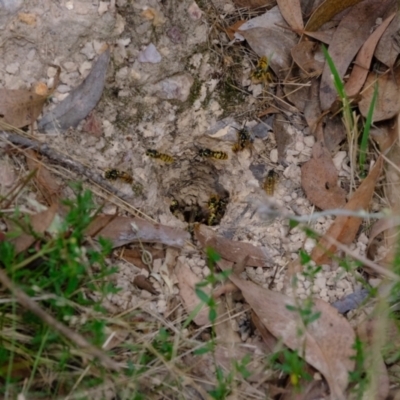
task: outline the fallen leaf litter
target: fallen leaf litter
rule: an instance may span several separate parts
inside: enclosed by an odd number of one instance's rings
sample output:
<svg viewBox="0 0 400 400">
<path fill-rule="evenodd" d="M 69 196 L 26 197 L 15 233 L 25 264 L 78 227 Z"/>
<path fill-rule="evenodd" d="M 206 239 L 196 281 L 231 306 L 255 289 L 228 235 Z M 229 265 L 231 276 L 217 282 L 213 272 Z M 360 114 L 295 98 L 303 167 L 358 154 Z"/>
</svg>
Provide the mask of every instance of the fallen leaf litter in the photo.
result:
<svg viewBox="0 0 400 400">
<path fill-rule="evenodd" d="M 217 228 L 206 228 L 225 238 L 255 246 L 265 258 L 256 266 L 247 266 L 242 276 L 262 287 L 303 299 L 309 295 L 333 303 L 362 288 L 360 274 L 346 272 L 342 267 L 324 265 L 313 281 L 296 272 L 297 286 L 293 287 L 288 280 L 287 268 L 303 247 L 310 254 L 316 244 L 298 228 L 290 229 L 287 221 L 281 218 L 266 218 L 258 212 L 260 204 L 282 209 L 295 215 L 312 215 L 313 208 L 303 192 L 301 181 L 301 166 L 312 158 L 315 139 L 308 131 L 286 120 L 275 122 L 274 131 L 254 120 L 247 122 L 246 127 L 254 133 L 259 129 L 265 133 L 255 136 L 253 146 L 235 154 L 231 151 L 235 136 L 240 123 L 231 118 L 225 125 L 220 126 L 224 111 L 215 94 L 214 70 L 210 51 L 196 52 L 196 47 L 207 41 L 207 29 L 196 3 L 183 2 L 179 7 L 185 8 L 192 21 L 181 20 L 179 26 L 171 26 L 155 45 L 149 41 L 151 24 L 163 26 L 165 18 L 158 9 L 143 8 L 142 16 L 136 15 L 129 23 L 120 16 L 116 17 L 113 36 L 117 45 L 113 48 L 114 65 L 109 72 L 113 82 L 106 81 L 104 98 L 99 105 L 103 134 L 85 134 L 84 123 L 73 122 L 78 128 L 63 135 L 38 135 L 38 139 L 81 161 L 85 165 L 101 173 L 116 165 L 134 177 L 144 188 L 143 194 L 137 195 L 127 183 L 117 181 L 112 183 L 138 208 L 172 229 L 183 229 L 186 225 L 169 211 L 171 198 L 180 196 L 180 201 L 205 203 L 210 196 L 221 188 L 230 195 L 227 209 Z M 168 249 L 166 257 L 153 258 L 151 272 L 120 259 L 117 263 L 119 270 L 114 279 L 121 292 L 108 297 L 105 306 L 118 311 L 130 309 L 142 301 L 152 310 L 164 315 L 169 312 L 170 298 L 180 293 L 177 285 L 182 277 L 174 268 L 175 264 L 192 271 L 185 278 L 193 285 L 193 281 L 202 279 L 210 273 L 202 255 L 190 245 L 183 243 L 190 238 L 178 236 L 180 251 Z M 54 102 L 59 104 L 88 76 L 102 50 L 105 41 L 94 38 L 86 43 L 80 40 L 81 48 L 78 53 L 60 56 L 51 62 L 62 65 L 61 83 L 54 92 Z M 334 183 L 337 175 L 342 182 L 350 179 L 348 154 L 341 150 L 330 163 Z M 0 75 L 6 87 L 22 87 L 18 73 L 22 67 L 15 60 L 7 59 L 5 70 Z M 230 154 L 227 160 L 195 160 L 199 150 L 193 144 Z M 178 160 L 169 166 L 155 163 L 145 155 L 149 147 L 170 154 Z M 190 107 L 181 113 L 178 106 L 190 97 L 190 88 L 196 84 L 194 77 L 203 81 L 198 96 Z M 319 217 L 309 225 L 320 234 L 326 233 L 332 224 L 333 217 Z M 277 173 L 273 197 L 268 199 L 263 189 L 265 178 L 271 169 Z M 349 244 L 350 250 L 365 256 L 369 238 L 362 232 L 355 243 Z M 138 275 L 144 275 L 158 294 L 154 296 L 146 290 L 138 291 L 134 283 Z M 253 97 L 248 101 L 255 103 L 256 96 L 262 94 L 262 85 L 253 85 L 248 78 L 247 86 Z M 334 204 L 338 208 L 344 204 L 342 188 L 333 187 L 339 198 Z M 54 81 L 55 71 L 52 66 L 46 71 L 49 85 Z M 9 164 L 6 159 L 1 165 L 2 174 L 10 177 Z M 250 43 L 253 39 L 242 24 L 239 31 Z M 178 60 L 187 55 L 187 67 L 183 69 Z M 103 5 L 98 14 L 106 15 L 112 11 Z M 39 63 L 36 53 L 27 58 L 31 63 Z M 143 37 L 127 34 L 129 26 Z M 108 205 L 104 210 L 111 215 L 117 209 Z M 124 236 L 117 245 L 131 242 L 131 238 Z M 39 126 L 47 129 L 49 118 L 42 120 Z M 10 178 L 0 182 L 2 194 Z M 378 210 L 380 205 L 373 200 L 372 210 Z M 238 319 L 235 330 L 240 331 L 242 322 Z M 251 337 L 242 334 L 243 341 L 253 341 Z M 188 282 L 180 283 L 181 293 L 185 289 Z M 208 97 L 208 108 L 201 105 Z M 61 127 L 51 126 L 58 134 Z M 282 63 L 286 62 L 287 54 L 283 54 Z M 271 62 L 271 69 L 279 67 Z M 277 49 L 271 49 L 271 53 L 277 54 Z M 61 131 L 68 127 L 62 123 Z"/>
</svg>

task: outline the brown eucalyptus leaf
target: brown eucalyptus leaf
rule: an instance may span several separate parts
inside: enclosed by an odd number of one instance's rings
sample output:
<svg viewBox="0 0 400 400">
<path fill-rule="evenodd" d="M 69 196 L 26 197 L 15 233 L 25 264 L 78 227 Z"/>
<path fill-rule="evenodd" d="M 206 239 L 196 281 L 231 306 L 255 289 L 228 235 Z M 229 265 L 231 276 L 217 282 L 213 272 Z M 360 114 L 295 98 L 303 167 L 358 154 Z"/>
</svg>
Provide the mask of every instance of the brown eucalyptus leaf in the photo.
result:
<svg viewBox="0 0 400 400">
<path fill-rule="evenodd" d="M 345 85 L 345 89 L 347 96 L 352 97 L 356 95 L 361 89 L 367 77 L 370 67 L 374 52 L 379 40 L 396 14 L 392 13 L 389 17 L 384 20 L 369 37 L 362 46 L 358 54 L 354 63 L 353 69 L 348 80 Z"/>
<path fill-rule="evenodd" d="M 300 0 L 277 0 L 277 4 L 282 15 L 285 20 L 294 31 L 298 31 L 303 30 L 304 26 L 302 16 L 302 11 L 301 7 Z"/>
<path fill-rule="evenodd" d="M 399 30 L 400 22 L 400 15 L 397 10 L 395 18 L 392 21 L 389 26 L 380 39 L 375 51 L 374 55 L 378 60 L 389 68 L 393 67 L 398 56 L 400 52 L 400 34 Z"/>
<path fill-rule="evenodd" d="M 122 246 L 134 242 L 140 241 L 144 243 L 160 243 L 174 247 L 183 247 L 186 242 L 190 240 L 190 234 L 184 230 L 172 228 L 164 225 L 149 222 L 136 217 L 131 217 L 103 215 L 98 215 L 91 223 L 86 231 L 86 235 L 106 238 L 112 242 L 113 248 Z"/>
<path fill-rule="evenodd" d="M 327 22 L 331 20 L 334 16 L 347 8 L 356 4 L 363 0 L 344 0 L 340 1 L 334 0 L 326 0 L 315 10 L 309 19 L 305 27 L 305 30 L 310 31 L 315 31 Z"/>
<path fill-rule="evenodd" d="M 145 290 L 153 295 L 158 294 L 157 289 L 156 291 L 152 283 L 143 275 L 137 275 L 134 279 L 132 283 L 140 289 Z"/>
<path fill-rule="evenodd" d="M 46 95 L 37 94 L 36 92 L 23 89 L 13 90 L 2 88 L 0 91 L 0 116 L 4 117 L 0 119 L 4 121 L 4 122 L 17 128 L 21 128 L 33 123 L 37 119 L 41 112 L 47 97 Z"/>
<path fill-rule="evenodd" d="M 316 142 L 313 148 L 313 157 L 301 167 L 301 183 L 307 197 L 310 201 L 322 210 L 340 208 L 344 206 L 346 201 L 346 194 L 344 190 L 338 186 L 338 173 L 329 152 L 321 142 Z"/>
<path fill-rule="evenodd" d="M 271 68 L 277 76 L 284 78 L 292 63 L 290 49 L 298 42 L 298 36 L 286 28 L 288 27 L 277 6 L 273 8 L 262 15 L 251 19 L 241 26 L 238 32 L 245 38 L 249 45 L 260 57 L 265 56 L 269 57 L 269 64 Z"/>
<path fill-rule="evenodd" d="M 329 48 L 329 53 L 340 77 L 343 78 L 349 66 L 357 53 L 370 34 L 371 29 L 374 27 L 377 18 L 382 16 L 393 0 L 385 0 L 381 1 L 371 0 L 365 0 L 360 3 L 352 7 L 339 24 L 331 42 Z M 321 80 L 320 91 L 320 95 L 321 107 L 323 111 L 328 110 L 337 98 L 337 92 L 334 85 L 334 81 L 331 77 L 332 73 L 327 62 L 325 65 Z"/>
<path fill-rule="evenodd" d="M 178 283 L 179 290 L 179 294 L 182 299 L 183 303 L 188 314 L 195 310 L 201 302 L 199 298 L 195 292 L 196 284 L 200 283 L 201 279 L 191 271 L 190 267 L 189 267 L 182 262 L 180 258 L 178 258 L 175 269 L 175 273 Z M 207 306 L 203 306 L 203 307 L 196 315 L 193 320 L 198 326 L 203 326 L 209 324 L 209 320 L 208 316 L 209 312 L 209 308 Z M 210 288 L 202 287 L 201 289 L 209 295 L 211 292 Z"/>
<path fill-rule="evenodd" d="M 354 361 L 350 359 L 354 354 L 352 347 L 354 345 L 355 335 L 353 330 L 348 321 L 343 317 L 330 304 L 315 298 L 312 312 L 319 312 L 321 316 L 304 329 L 304 334 L 301 338 L 298 331 L 301 326 L 300 318 L 296 312 L 288 310 L 287 306 L 298 307 L 297 303 L 291 298 L 281 293 L 272 291 L 261 287 L 250 281 L 243 280 L 234 274 L 230 274 L 229 278 L 242 292 L 243 296 L 264 325 L 278 340 L 282 340 L 285 345 L 293 350 L 298 350 L 300 355 L 305 350 L 304 358 L 306 362 L 315 368 L 324 376 L 328 383 L 331 391 L 331 399 L 345 399 L 344 393 L 348 383 L 348 373 L 354 369 Z M 224 264 L 218 263 L 224 270 Z"/>
<path fill-rule="evenodd" d="M 249 243 L 229 240 L 221 236 L 217 236 L 214 230 L 204 225 L 200 224 L 195 227 L 194 233 L 196 238 L 203 248 L 210 247 L 214 248 L 222 258 L 233 262 L 237 262 L 246 259 L 246 265 L 250 266 L 269 267 L 273 262 L 273 257 L 277 252 L 266 244 L 262 247 L 256 247 Z"/>
<path fill-rule="evenodd" d="M 353 242 L 363 219 L 353 216 L 338 216 L 330 227 L 326 233 L 312 251 L 311 256 L 317 265 L 331 263 L 331 255 L 335 253 L 337 247 L 326 238 L 332 238 L 339 242 L 347 245 Z M 382 157 L 379 157 L 376 163 L 366 178 L 355 192 L 344 208 L 346 210 L 352 211 L 367 210 L 375 189 L 376 183 L 380 175 L 382 169 L 383 161 Z"/>
<path fill-rule="evenodd" d="M 377 84 L 377 97 L 373 114 L 373 122 L 376 122 L 392 118 L 400 112 L 400 98 L 398 88 L 400 84 L 400 68 L 396 68 L 393 73 L 387 73 L 379 76 L 373 72 L 369 73 L 365 83 L 363 91 L 361 93 L 362 98 L 358 105 L 362 115 L 366 118 L 371 103 L 375 88 Z"/>
<path fill-rule="evenodd" d="M 321 50 L 321 46 L 316 42 L 311 41 L 307 40 L 303 40 L 291 49 L 291 53 L 294 61 L 301 69 L 306 75 L 310 76 L 315 77 L 319 76 L 322 72 L 324 66 L 324 62 L 320 61 L 320 57 L 316 57 L 316 53 L 322 54 Z"/>
</svg>

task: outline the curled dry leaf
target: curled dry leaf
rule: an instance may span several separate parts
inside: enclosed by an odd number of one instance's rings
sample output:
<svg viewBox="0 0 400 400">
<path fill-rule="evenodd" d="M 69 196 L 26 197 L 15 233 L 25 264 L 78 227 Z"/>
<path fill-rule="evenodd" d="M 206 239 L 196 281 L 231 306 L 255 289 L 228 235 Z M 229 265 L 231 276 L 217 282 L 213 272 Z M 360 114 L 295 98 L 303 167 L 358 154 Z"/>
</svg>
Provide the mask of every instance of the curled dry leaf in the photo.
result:
<svg viewBox="0 0 400 400">
<path fill-rule="evenodd" d="M 359 52 L 354 63 L 353 69 L 349 78 L 345 85 L 345 90 L 348 96 L 351 97 L 355 96 L 361 89 L 367 77 L 371 62 L 378 42 L 381 37 L 396 14 L 392 13 L 389 17 L 385 19 L 364 43 Z"/>
<path fill-rule="evenodd" d="M 345 205 L 345 191 L 337 185 L 338 178 L 338 174 L 329 152 L 321 142 L 316 142 L 313 148 L 313 157 L 301 167 L 301 183 L 308 199 L 314 204 L 322 210 L 340 208 Z"/>
<path fill-rule="evenodd" d="M 134 279 L 132 283 L 140 289 L 145 290 L 150 293 L 154 295 L 159 293 L 155 290 L 155 289 L 150 281 L 143 275 L 137 275 Z"/>
<path fill-rule="evenodd" d="M 327 232 L 320 240 L 318 244 L 314 248 L 311 255 L 316 264 L 329 264 L 331 261 L 331 256 L 336 250 L 336 246 L 329 241 L 329 237 L 344 244 L 350 244 L 355 238 L 361 223 L 362 219 L 357 217 L 349 216 L 338 216 L 330 227 Z M 376 163 L 365 180 L 364 180 L 343 209 L 351 211 L 367 210 L 375 188 L 376 183 L 380 175 L 382 169 L 383 161 L 382 157 L 379 157 Z"/>
<path fill-rule="evenodd" d="M 291 49 L 291 53 L 294 61 L 308 77 L 315 77 L 319 76 L 322 72 L 324 66 L 324 62 L 320 55 L 322 55 L 321 46 L 316 42 L 307 40 L 303 40 Z M 318 57 L 315 55 L 318 54 Z"/>
<path fill-rule="evenodd" d="M 21 128 L 33 123 L 38 117 L 42 111 L 42 109 L 47 97 L 36 93 L 32 91 L 22 89 L 18 90 L 13 90 L 2 88 L 4 89 L 0 89 L 0 116 L 4 117 L 1 118 L 4 122 L 17 128 Z"/>
<path fill-rule="evenodd" d="M 389 68 L 393 67 L 398 56 L 400 52 L 400 34 L 399 30 L 400 20 L 400 13 L 396 11 L 396 15 L 383 35 L 380 40 L 374 54 L 375 57 Z"/>
<path fill-rule="evenodd" d="M 344 17 L 341 21 L 334 35 L 329 47 L 329 53 L 341 79 L 343 78 L 349 66 L 357 53 L 370 34 L 371 29 L 374 27 L 377 18 L 382 16 L 390 4 L 391 0 L 375 1 L 377 0 L 366 0 L 354 6 Z M 334 85 L 334 81 L 331 76 L 332 72 L 326 62 L 321 80 L 320 91 L 321 110 L 328 110 L 337 98 L 337 92 Z"/>
<path fill-rule="evenodd" d="M 289 25 L 294 31 L 299 31 L 303 30 L 304 26 L 302 16 L 302 12 L 301 5 L 299 0 L 277 0 L 277 4 L 281 13 L 283 17 Z"/>
<path fill-rule="evenodd" d="M 369 73 L 365 83 L 363 91 L 361 92 L 362 98 L 358 105 L 361 113 L 366 118 L 371 103 L 375 88 L 375 82 L 377 86 L 377 97 L 373 114 L 373 122 L 376 122 L 392 118 L 400 112 L 400 99 L 398 91 L 398 87 L 400 84 L 400 68 L 396 68 L 393 74 L 389 72 L 383 75 L 378 76 L 376 73 L 372 72 Z"/>
<path fill-rule="evenodd" d="M 203 248 L 210 247 L 214 248 L 222 258 L 234 262 L 240 261 L 246 258 L 246 265 L 253 266 L 266 267 L 273 262 L 273 249 L 266 247 L 256 247 L 251 244 L 227 239 L 221 236 L 217 236 L 212 229 L 204 225 L 197 225 L 195 228 L 195 236 Z"/>
<path fill-rule="evenodd" d="M 286 306 L 299 307 L 294 300 L 286 295 L 263 288 L 250 281 L 245 281 L 232 273 L 229 278 L 242 292 L 244 297 L 252 309 L 257 315 L 262 323 L 277 339 L 281 339 L 286 346 L 293 350 L 298 350 L 300 355 L 305 350 L 304 357 L 305 361 L 318 370 L 326 379 L 330 388 L 332 399 L 345 399 L 344 392 L 348 384 L 348 373 L 354 369 L 354 361 L 349 358 L 355 354 L 352 348 L 355 338 L 355 334 L 348 321 L 327 303 L 315 298 L 312 312 L 320 312 L 320 317 L 305 328 L 303 337 L 299 337 L 298 332 L 302 326 L 297 313 L 289 310 Z M 219 262 L 220 268 L 225 269 L 224 263 Z"/>
<path fill-rule="evenodd" d="M 97 104 L 102 94 L 105 82 L 106 73 L 110 56 L 110 52 L 107 48 L 99 57 L 86 79 L 77 87 L 73 89 L 68 97 L 57 105 L 54 109 L 46 113 L 38 124 L 38 129 L 43 132 L 52 132 L 50 131 L 62 132 L 71 127 L 76 127 L 80 121 L 84 119 Z"/>
<path fill-rule="evenodd" d="M 355 5 L 363 0 L 344 0 L 340 1 L 334 0 L 326 0 L 315 10 L 309 19 L 306 25 L 305 29 L 308 31 L 315 31 L 324 24 L 329 21 L 337 14 L 349 7 Z"/>
<path fill-rule="evenodd" d="M 276 75 L 283 78 L 287 73 L 292 61 L 290 51 L 292 47 L 296 44 L 298 39 L 297 35 L 284 28 L 288 27 L 279 10 L 278 7 L 274 7 L 261 16 L 251 19 L 241 26 L 238 32 L 245 38 L 249 45 L 260 57 L 265 56 L 270 57 L 269 64 Z"/>
<path fill-rule="evenodd" d="M 192 272 L 190 268 L 182 262 L 179 257 L 175 269 L 175 273 L 178 283 L 180 297 L 181 297 L 186 310 L 189 315 L 201 302 L 196 293 L 195 292 L 195 285 L 201 281 L 199 277 Z M 194 319 L 194 321 L 198 326 L 202 326 L 207 324 L 210 322 L 208 317 L 209 311 L 208 307 L 204 306 L 197 314 Z M 208 294 L 210 294 L 212 290 L 205 288 L 207 287 L 202 287 L 202 290 Z"/>
<path fill-rule="evenodd" d="M 162 243 L 168 246 L 177 247 L 182 247 L 190 238 L 190 234 L 184 230 L 172 228 L 164 225 L 153 223 L 134 217 L 133 218 L 120 216 L 98 215 L 89 226 L 86 232 L 89 236 L 102 237 L 112 241 L 113 248 L 122 246 L 134 242 Z"/>
</svg>

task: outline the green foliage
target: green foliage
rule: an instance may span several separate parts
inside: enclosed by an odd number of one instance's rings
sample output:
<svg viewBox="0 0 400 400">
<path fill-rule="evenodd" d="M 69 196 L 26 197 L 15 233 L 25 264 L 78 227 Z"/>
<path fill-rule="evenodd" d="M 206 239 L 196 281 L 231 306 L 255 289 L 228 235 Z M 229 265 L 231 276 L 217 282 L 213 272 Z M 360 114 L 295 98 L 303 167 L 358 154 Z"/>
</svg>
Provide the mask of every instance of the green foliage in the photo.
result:
<svg viewBox="0 0 400 400">
<path fill-rule="evenodd" d="M 358 399 L 362 399 L 365 391 L 368 386 L 368 374 L 366 373 L 365 364 L 366 356 L 365 349 L 365 345 L 357 336 L 353 347 L 355 351 L 355 355 L 351 359 L 355 361 L 355 367 L 353 371 L 349 372 L 349 382 L 357 385 L 353 389 Z"/>
<path fill-rule="evenodd" d="M 52 236 L 35 235 L 39 242 L 37 249 L 17 256 L 10 241 L 0 241 L 0 263 L 16 287 L 20 288 L 31 297 L 42 296 L 43 300 L 38 301 L 39 305 L 49 314 L 64 324 L 74 320 L 74 329 L 84 335 L 97 347 L 101 347 L 106 339 L 105 330 L 107 323 L 103 315 L 102 298 L 117 291 L 107 278 L 117 270 L 108 266 L 105 258 L 111 250 L 111 244 L 105 240 L 99 240 L 97 247 L 89 247 L 85 241 L 85 231 L 97 210 L 89 191 L 84 191 L 79 184 L 73 185 L 76 195 L 75 199 L 63 201 L 68 213 L 53 231 Z M 17 366 L 14 361 L 17 357 L 19 363 L 32 364 L 29 381 L 24 391 L 34 393 L 38 371 L 51 365 L 54 373 L 65 374 L 79 360 L 73 344 L 35 315 L 23 309 L 13 301 L 0 304 L 0 323 L 2 327 L 13 331 L 13 338 L 26 332 L 31 332 L 31 339 L 22 343 L 14 341 L 10 343 L 5 335 L 0 335 L 0 379 L 6 383 L 0 390 L 2 396 L 19 391 L 18 386 L 24 383 L 17 378 L 11 378 L 12 372 Z M 18 212 L 11 216 L 0 215 L 0 217 L 11 220 L 15 225 L 27 228 L 27 233 L 34 234 L 31 228 L 20 223 L 20 216 Z M 59 381 L 59 385 L 67 388 L 74 384 L 74 380 Z M 97 294 L 99 300 L 94 300 L 85 295 L 88 289 Z M 81 312 L 85 310 L 91 310 L 89 319 Z M 51 348 L 60 350 L 51 352 Z"/>
</svg>

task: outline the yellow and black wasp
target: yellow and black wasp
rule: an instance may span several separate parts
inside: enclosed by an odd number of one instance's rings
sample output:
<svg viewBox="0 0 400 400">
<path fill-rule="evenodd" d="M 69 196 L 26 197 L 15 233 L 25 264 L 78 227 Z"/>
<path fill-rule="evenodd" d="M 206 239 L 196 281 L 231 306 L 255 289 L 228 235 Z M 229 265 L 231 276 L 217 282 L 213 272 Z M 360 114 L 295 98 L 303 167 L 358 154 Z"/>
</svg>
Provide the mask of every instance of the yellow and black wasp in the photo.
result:
<svg viewBox="0 0 400 400">
<path fill-rule="evenodd" d="M 166 163 L 172 163 L 174 162 L 174 158 L 171 156 L 167 154 L 161 153 L 156 150 L 152 149 L 148 149 L 146 152 L 146 155 L 152 158 L 158 159 Z"/>
<path fill-rule="evenodd" d="M 252 138 L 251 134 L 247 128 L 244 127 L 237 131 L 237 142 L 233 145 L 232 150 L 233 152 L 237 152 L 242 151 L 247 148 L 251 150 L 253 142 L 253 138 Z"/>
<path fill-rule="evenodd" d="M 170 204 L 170 206 L 169 208 L 171 213 L 176 217 L 179 210 L 180 207 L 178 201 L 175 199 L 173 199 Z"/>
<path fill-rule="evenodd" d="M 224 160 L 228 159 L 228 154 L 224 152 L 220 151 L 214 151 L 210 149 L 206 148 L 202 148 L 201 150 L 200 148 L 198 154 L 202 157 L 208 158 L 212 158 L 218 160 Z"/>
<path fill-rule="evenodd" d="M 251 72 L 251 79 L 253 83 L 270 82 L 272 82 L 272 77 L 269 71 L 269 62 L 268 57 L 264 56 L 259 59 L 255 69 Z"/>
<path fill-rule="evenodd" d="M 207 221 L 207 225 L 212 226 L 217 225 L 221 220 L 225 213 L 227 204 L 227 200 L 219 198 L 219 196 L 215 195 L 211 195 L 207 203 L 207 206 L 209 213 Z"/>
<path fill-rule="evenodd" d="M 273 170 L 271 169 L 268 173 L 265 180 L 264 185 L 264 189 L 268 196 L 273 196 L 275 188 L 278 178 L 277 173 Z"/>
<path fill-rule="evenodd" d="M 112 168 L 105 171 L 105 178 L 109 180 L 115 180 L 120 179 L 125 182 L 130 184 L 133 183 L 133 179 L 132 176 L 125 172 L 117 169 Z"/>
</svg>

